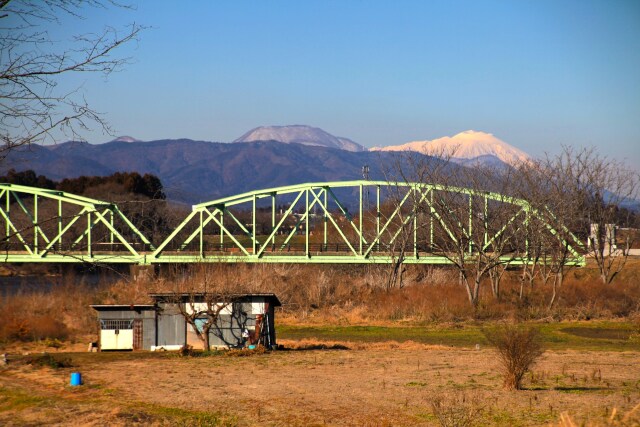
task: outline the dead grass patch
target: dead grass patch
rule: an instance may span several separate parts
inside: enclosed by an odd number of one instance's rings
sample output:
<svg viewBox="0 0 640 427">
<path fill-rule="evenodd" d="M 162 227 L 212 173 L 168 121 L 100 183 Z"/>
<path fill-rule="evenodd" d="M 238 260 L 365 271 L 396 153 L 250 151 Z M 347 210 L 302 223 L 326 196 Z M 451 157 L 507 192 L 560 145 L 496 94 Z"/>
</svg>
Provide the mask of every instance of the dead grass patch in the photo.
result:
<svg viewBox="0 0 640 427">
<path fill-rule="evenodd" d="M 302 350 L 356 350 L 365 351 L 388 350 L 411 350 L 415 351 L 422 350 L 442 350 L 451 349 L 451 347 L 438 345 L 432 345 L 415 342 L 410 340 L 402 342 L 392 340 L 388 341 L 376 342 L 337 341 L 312 339 L 292 340 L 281 340 L 279 342 L 285 349 Z"/>
</svg>

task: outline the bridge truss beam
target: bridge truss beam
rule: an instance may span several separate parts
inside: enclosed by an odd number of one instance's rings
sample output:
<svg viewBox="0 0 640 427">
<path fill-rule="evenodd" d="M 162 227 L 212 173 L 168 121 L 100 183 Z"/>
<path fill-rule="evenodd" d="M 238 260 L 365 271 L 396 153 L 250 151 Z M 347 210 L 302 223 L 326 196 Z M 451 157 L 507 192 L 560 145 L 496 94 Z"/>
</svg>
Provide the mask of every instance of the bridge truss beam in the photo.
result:
<svg viewBox="0 0 640 427">
<path fill-rule="evenodd" d="M 66 263 L 100 262 L 105 263 L 137 263 L 144 259 L 145 252 L 153 248 L 150 241 L 137 229 L 115 204 L 59 191 L 11 184 L 1 183 L 0 188 L 0 217 L 4 223 L 4 235 L 0 242 L 0 258 L 5 262 L 43 262 Z"/>
<path fill-rule="evenodd" d="M 154 246 L 114 204 L 56 191 L 0 183 L 0 217 L 4 221 L 3 262 L 91 262 L 145 264 L 220 262 L 229 263 L 395 263 L 399 256 L 407 264 L 450 264 L 456 261 L 449 251 L 462 247 L 464 262 L 472 262 L 479 257 L 495 253 L 500 244 L 499 262 L 517 264 L 530 263 L 529 242 L 525 231 L 535 223 L 572 254 L 569 263 L 582 265 L 584 249 L 580 241 L 545 209 L 535 209 L 527 201 L 495 193 L 434 184 L 414 183 L 391 183 L 384 181 L 348 181 L 302 184 L 255 191 L 194 205 L 191 212 L 165 240 Z M 526 236 L 517 242 L 516 234 Z"/>
<path fill-rule="evenodd" d="M 191 213 L 148 258 L 149 263 L 203 262 L 284 263 L 390 263 L 396 262 L 400 245 L 404 262 L 414 264 L 452 264 L 452 259 L 436 241 L 444 236 L 452 241 L 468 240 L 467 254 L 470 262 L 481 252 L 486 253 L 505 235 L 508 228 L 523 228 L 533 219 L 544 224 L 544 228 L 572 253 L 569 263 L 582 265 L 585 259 L 580 254 L 582 243 L 564 227 L 561 233 L 550 219 L 549 213 L 536 210 L 527 201 L 491 192 L 480 192 L 465 188 L 419 183 L 391 183 L 384 181 L 346 181 L 295 185 L 251 192 L 195 205 Z M 468 207 L 464 214 L 467 219 L 450 220 L 455 217 L 447 206 L 433 200 L 443 194 L 453 194 L 463 198 Z M 512 206 L 515 212 L 498 227 L 489 227 L 490 206 L 505 204 Z M 503 256 L 500 262 L 515 264 L 530 263 L 530 258 L 524 246 L 519 252 L 516 248 Z M 477 218 L 484 218 L 477 227 L 483 235 L 483 241 L 476 243 L 472 237 Z M 481 200 L 480 213 L 474 200 Z"/>
</svg>

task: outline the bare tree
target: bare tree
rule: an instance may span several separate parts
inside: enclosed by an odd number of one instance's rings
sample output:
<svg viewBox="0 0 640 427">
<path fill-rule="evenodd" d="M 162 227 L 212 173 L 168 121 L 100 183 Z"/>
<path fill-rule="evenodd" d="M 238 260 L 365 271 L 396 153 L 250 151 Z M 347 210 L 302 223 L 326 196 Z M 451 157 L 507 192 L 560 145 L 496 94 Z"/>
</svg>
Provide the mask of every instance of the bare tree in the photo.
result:
<svg viewBox="0 0 640 427">
<path fill-rule="evenodd" d="M 80 73 L 98 73 L 106 76 L 121 69 L 129 60 L 115 55 L 117 49 L 136 39 L 143 27 L 133 24 L 122 30 L 106 27 L 98 33 L 76 35 L 72 41 L 56 41 L 49 35 L 48 26 L 61 23 L 60 16 L 82 19 L 82 8 L 129 7 L 110 0 L 0 0 L 0 158 L 6 157 L 11 149 L 29 144 L 56 140 L 54 133 L 58 131 L 72 139 L 81 139 L 80 133 L 89 129 L 92 123 L 110 134 L 110 129 L 103 116 L 90 106 L 78 88 L 67 90 L 59 88 L 60 79 L 66 75 Z"/>
<path fill-rule="evenodd" d="M 408 184 L 425 182 L 428 169 L 430 175 L 444 176 L 450 171 L 449 164 L 450 153 L 438 152 L 440 160 L 435 160 L 427 165 L 425 156 L 412 152 L 404 152 L 397 155 L 392 165 L 383 171 L 387 180 L 390 184 L 384 207 L 380 213 L 382 222 L 384 223 L 382 240 L 380 247 L 385 249 L 392 261 L 387 270 L 385 286 L 387 290 L 403 286 L 404 264 L 412 242 L 417 245 L 417 237 L 424 225 L 425 212 L 421 202 L 424 197 L 422 190 L 396 184 L 401 183 Z M 413 251 L 419 250 L 416 246 Z"/>
<path fill-rule="evenodd" d="M 488 276 L 494 298 L 500 299 L 500 282 L 506 269 L 518 264 L 522 266 L 520 297 L 523 298 L 525 282 L 532 288 L 536 277 L 542 276 L 545 283 L 553 276 L 549 307 L 553 305 L 567 269 L 582 263 L 584 250 L 581 230 L 586 230 L 587 218 L 601 217 L 612 209 L 600 209 L 597 216 L 593 208 L 603 205 L 587 201 L 585 197 L 605 181 L 609 183 L 605 188 L 618 188 L 616 194 L 630 199 L 632 192 L 622 190 L 622 180 L 612 179 L 603 173 L 608 168 L 598 168 L 597 178 L 580 170 L 580 178 L 575 178 L 576 161 L 592 165 L 594 159 L 584 162 L 583 157 L 590 158 L 589 151 L 575 157 L 571 152 L 554 160 L 528 161 L 519 165 L 497 168 L 486 167 L 480 164 L 468 164 L 464 167 L 451 163 L 452 153 L 443 153 L 435 159 L 413 153 L 402 153 L 402 159 L 395 163 L 395 172 L 399 178 L 387 180 L 393 182 L 402 182 L 410 187 L 412 202 L 405 216 L 413 218 L 402 223 L 406 228 L 401 233 L 411 233 L 419 238 L 428 255 L 442 257 L 458 270 L 461 285 L 466 290 L 470 303 L 477 307 L 482 283 Z M 628 250 L 622 250 L 619 254 L 628 255 Z"/>
<path fill-rule="evenodd" d="M 463 167 L 450 163 L 451 154 L 443 153 L 438 160 L 413 153 L 404 153 L 402 160 L 396 163 L 396 173 L 401 177 L 396 181 L 419 184 L 411 189 L 413 216 L 425 218 L 414 223 L 412 231 L 417 234 L 429 254 L 445 258 L 458 270 L 461 285 L 465 288 L 470 302 L 475 308 L 478 304 L 482 280 L 494 269 L 503 268 L 520 255 L 513 245 L 513 236 L 518 230 L 516 218 L 521 215 L 522 206 L 514 205 L 507 191 L 510 170 L 497 171 L 477 165 Z M 499 281 L 502 274 L 492 274 L 494 295 L 499 298 Z"/>
<path fill-rule="evenodd" d="M 222 265 L 206 265 L 202 264 L 181 273 L 180 278 L 176 277 L 173 286 L 175 291 L 164 294 L 165 300 L 175 306 L 201 342 L 205 350 L 209 350 L 211 346 L 211 338 L 216 337 L 230 346 L 236 346 L 244 337 L 233 337 L 233 342 L 225 341 L 223 322 L 230 322 L 242 328 L 247 330 L 248 315 L 242 311 L 243 292 L 250 289 L 245 285 L 229 280 Z M 254 334 L 260 334 L 260 320 L 256 319 Z M 247 336 L 246 339 L 256 341 L 260 338 L 256 336 L 251 337 Z"/>
<path fill-rule="evenodd" d="M 512 187 L 516 196 L 527 200 L 533 213 L 524 225 L 522 233 L 518 235 L 520 240 L 519 245 L 526 247 L 526 256 L 522 265 L 522 271 L 520 279 L 520 300 L 524 295 L 524 286 L 527 281 L 531 289 L 537 276 L 546 284 L 551 280 L 552 288 L 549 307 L 553 305 L 567 269 L 572 267 L 581 254 L 574 248 L 580 246 L 580 242 L 572 230 L 580 229 L 575 224 L 575 194 L 565 189 L 562 182 L 554 178 L 558 175 L 556 170 L 551 171 L 544 162 L 534 160 L 520 165 L 512 178 Z"/>
<path fill-rule="evenodd" d="M 611 283 L 624 267 L 630 253 L 631 241 L 629 236 L 622 243 L 616 240 L 615 231 L 622 223 L 619 213 L 624 204 L 636 201 L 639 195 L 640 183 L 640 174 L 632 170 L 623 163 L 600 155 L 592 148 L 577 150 L 570 147 L 564 147 L 562 152 L 554 157 L 547 157 L 542 164 L 542 174 L 548 178 L 548 188 L 556 200 L 556 212 L 562 212 L 566 218 L 566 224 L 578 235 L 586 236 L 590 254 L 597 265 L 603 283 Z"/>
<path fill-rule="evenodd" d="M 182 315 L 201 341 L 205 350 L 209 350 L 211 347 L 210 342 L 211 334 L 219 323 L 220 315 L 230 310 L 234 302 L 234 298 L 228 294 L 224 293 L 210 292 L 203 292 L 201 293 L 192 292 L 184 294 L 175 294 L 175 301 Z"/>
<path fill-rule="evenodd" d="M 394 288 L 403 288 L 403 277 L 406 269 L 404 264 L 407 254 L 407 250 L 413 238 L 414 232 L 414 221 L 411 220 L 414 214 L 413 207 L 403 205 L 404 189 L 399 187 L 390 187 L 387 201 L 385 204 L 386 209 L 382 209 L 380 213 L 381 217 L 383 223 L 392 223 L 393 225 L 384 229 L 382 246 L 385 248 L 390 257 L 391 261 L 387 267 L 385 289 L 388 291 Z"/>
</svg>

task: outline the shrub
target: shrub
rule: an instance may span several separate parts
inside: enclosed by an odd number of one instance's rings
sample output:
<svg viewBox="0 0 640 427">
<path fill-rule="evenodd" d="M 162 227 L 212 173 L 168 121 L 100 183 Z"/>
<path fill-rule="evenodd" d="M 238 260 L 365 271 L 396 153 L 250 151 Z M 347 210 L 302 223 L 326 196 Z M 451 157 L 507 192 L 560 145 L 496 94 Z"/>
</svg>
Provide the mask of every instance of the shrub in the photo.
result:
<svg viewBox="0 0 640 427">
<path fill-rule="evenodd" d="M 64 368 L 73 367 L 72 363 L 71 358 L 67 357 L 56 357 L 47 353 L 42 355 L 34 356 L 29 357 L 26 361 L 26 363 L 34 366 L 43 367 L 49 367 L 53 369 L 59 369 Z"/>
<path fill-rule="evenodd" d="M 469 427 L 478 424 L 482 414 L 480 402 L 476 398 L 469 399 L 463 395 L 461 396 L 446 397 L 440 396 L 436 397 L 431 400 L 431 409 L 441 427 Z"/>
<path fill-rule="evenodd" d="M 241 349 L 231 349 L 223 353 L 226 357 L 246 357 L 264 354 L 268 351 L 262 346 L 258 346 L 256 349 L 250 350 L 245 348 Z"/>
<path fill-rule="evenodd" d="M 491 345 L 495 347 L 502 365 L 504 377 L 504 387 L 511 390 L 517 390 L 521 389 L 521 382 L 525 374 L 535 362 L 544 353 L 539 330 L 532 327 L 527 327 L 516 325 L 506 325 L 489 330 L 483 330 L 483 333 Z"/>
<path fill-rule="evenodd" d="M 0 340 L 7 341 L 33 341 L 51 339 L 64 340 L 68 338 L 68 330 L 65 324 L 51 315 L 47 314 L 38 314 L 24 313 L 10 309 L 0 316 Z"/>
<path fill-rule="evenodd" d="M 179 356 L 184 357 L 191 357 L 195 356 L 195 353 L 192 346 L 187 344 L 186 344 L 182 346 L 181 346 L 178 352 Z"/>
</svg>

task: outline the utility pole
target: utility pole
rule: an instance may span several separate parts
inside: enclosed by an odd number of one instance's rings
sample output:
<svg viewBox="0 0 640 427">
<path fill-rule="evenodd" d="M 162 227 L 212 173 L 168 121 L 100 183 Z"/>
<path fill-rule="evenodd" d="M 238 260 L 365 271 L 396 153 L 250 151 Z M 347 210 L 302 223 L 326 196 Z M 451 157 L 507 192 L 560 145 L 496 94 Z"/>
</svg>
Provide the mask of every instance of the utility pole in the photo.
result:
<svg viewBox="0 0 640 427">
<path fill-rule="evenodd" d="M 362 174 L 363 180 L 368 181 L 370 178 L 369 174 L 370 170 L 369 166 L 366 164 L 362 166 Z M 362 202 L 366 210 L 369 206 L 369 190 L 368 185 L 363 195 L 363 199 Z"/>
</svg>

